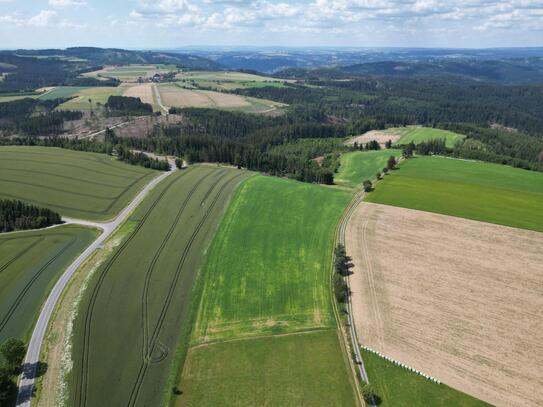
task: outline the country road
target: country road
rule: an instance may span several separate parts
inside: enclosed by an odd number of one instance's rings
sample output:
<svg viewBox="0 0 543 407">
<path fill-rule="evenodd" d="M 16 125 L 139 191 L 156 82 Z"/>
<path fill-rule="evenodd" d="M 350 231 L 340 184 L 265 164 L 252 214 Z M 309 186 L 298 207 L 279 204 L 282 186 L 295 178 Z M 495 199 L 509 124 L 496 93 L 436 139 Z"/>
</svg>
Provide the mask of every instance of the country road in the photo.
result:
<svg viewBox="0 0 543 407">
<path fill-rule="evenodd" d="M 55 307 L 68 283 L 73 275 L 77 270 L 92 254 L 96 249 L 100 247 L 127 218 L 153 188 L 177 169 L 173 165 L 171 171 L 166 172 L 150 181 L 122 211 L 115 219 L 107 223 L 93 222 L 68 218 L 64 218 L 66 224 L 76 224 L 103 229 L 101 235 L 69 266 L 56 283 L 43 306 L 33 331 L 28 347 L 24 362 L 23 369 L 19 382 L 19 391 L 17 397 L 16 406 L 21 407 L 30 407 L 35 383 L 36 374 L 40 356 L 40 351 L 49 321 L 54 311 Z"/>
<path fill-rule="evenodd" d="M 155 95 L 157 103 L 166 115 L 168 115 L 170 109 L 163 104 L 161 96 L 157 86 L 156 83 L 154 83 L 152 84 L 153 88 L 153 92 Z"/>
</svg>

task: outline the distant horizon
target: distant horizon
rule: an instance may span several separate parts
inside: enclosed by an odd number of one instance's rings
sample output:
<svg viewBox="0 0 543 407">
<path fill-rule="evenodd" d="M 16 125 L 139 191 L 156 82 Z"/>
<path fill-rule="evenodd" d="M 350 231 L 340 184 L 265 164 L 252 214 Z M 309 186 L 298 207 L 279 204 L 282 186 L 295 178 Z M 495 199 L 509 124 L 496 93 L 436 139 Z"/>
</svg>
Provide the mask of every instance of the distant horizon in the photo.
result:
<svg viewBox="0 0 543 407">
<path fill-rule="evenodd" d="M 91 43 L 99 47 L 114 47 L 126 49 L 174 48 L 220 46 L 267 47 L 324 47 L 397 48 L 401 47 L 468 49 L 543 47 L 543 2 L 539 0 L 461 0 L 452 2 L 438 0 L 170 0 L 0 0 L 0 47 L 33 49 L 62 48 Z"/>
</svg>

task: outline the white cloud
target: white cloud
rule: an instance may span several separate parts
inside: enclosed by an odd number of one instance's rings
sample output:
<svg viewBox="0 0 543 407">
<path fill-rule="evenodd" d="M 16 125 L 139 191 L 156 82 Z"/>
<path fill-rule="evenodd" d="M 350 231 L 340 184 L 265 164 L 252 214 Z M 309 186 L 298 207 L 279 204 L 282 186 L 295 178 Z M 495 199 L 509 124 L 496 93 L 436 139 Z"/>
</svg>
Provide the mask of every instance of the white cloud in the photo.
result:
<svg viewBox="0 0 543 407">
<path fill-rule="evenodd" d="M 68 0 L 49 0 L 49 5 L 53 7 L 61 7 L 80 6 L 88 4 L 84 1 Z"/>
<path fill-rule="evenodd" d="M 57 14 L 56 11 L 48 10 L 42 10 L 36 15 L 30 18 L 27 23 L 30 25 L 38 27 L 46 27 L 50 25 L 55 18 Z"/>
</svg>

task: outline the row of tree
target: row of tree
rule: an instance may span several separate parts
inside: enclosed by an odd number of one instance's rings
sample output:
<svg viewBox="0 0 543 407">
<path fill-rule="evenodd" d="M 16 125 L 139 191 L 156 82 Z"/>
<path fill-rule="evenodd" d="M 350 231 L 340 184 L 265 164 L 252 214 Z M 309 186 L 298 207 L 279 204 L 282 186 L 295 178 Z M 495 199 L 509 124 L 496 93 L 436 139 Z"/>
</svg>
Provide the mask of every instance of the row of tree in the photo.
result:
<svg viewBox="0 0 543 407">
<path fill-rule="evenodd" d="M 26 352 L 26 348 L 23 342 L 17 339 L 9 339 L 0 346 L 0 358 L 4 361 L 0 360 L 0 406 L 8 405 L 10 402 L 14 401 L 17 387 L 14 378 L 22 372 L 22 365 Z"/>
<path fill-rule="evenodd" d="M 38 229 L 61 223 L 62 221 L 61 216 L 57 213 L 47 208 L 43 208 L 28 204 L 19 200 L 0 200 L 0 232 L 8 232 L 18 230 Z"/>
</svg>

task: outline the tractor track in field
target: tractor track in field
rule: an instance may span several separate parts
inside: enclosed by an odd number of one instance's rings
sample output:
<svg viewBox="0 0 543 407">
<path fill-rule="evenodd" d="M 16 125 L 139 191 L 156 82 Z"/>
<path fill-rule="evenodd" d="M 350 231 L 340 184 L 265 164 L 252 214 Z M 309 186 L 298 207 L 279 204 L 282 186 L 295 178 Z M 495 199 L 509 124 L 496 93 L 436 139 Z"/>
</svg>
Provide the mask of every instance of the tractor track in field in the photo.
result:
<svg viewBox="0 0 543 407">
<path fill-rule="evenodd" d="M 170 239 L 193 194 L 204 180 L 214 173 L 211 172 L 200 179 L 198 183 L 196 183 L 181 205 L 168 231 L 164 237 L 160 246 L 155 253 L 146 273 L 146 275 L 143 292 L 142 305 L 143 337 L 144 346 L 142 348 L 144 361 L 153 362 L 149 346 L 149 321 L 148 298 L 150 282 L 157 262 L 162 253 L 164 248 Z M 222 178 L 224 171 L 222 171 L 217 174 L 217 179 L 210 189 L 211 191 Z"/>
<path fill-rule="evenodd" d="M 23 299 L 26 294 L 30 289 L 34 283 L 46 269 L 77 241 L 76 237 L 72 235 L 61 233 L 55 233 L 48 236 L 67 236 L 71 238 L 66 245 L 65 245 L 37 271 L 22 289 L 4 317 L 2 319 L 0 322 L 0 333 L 5 327 L 5 326 L 9 321 Z M 44 236 L 42 234 L 36 243 L 30 244 L 30 247 L 25 250 L 25 252 L 29 250 L 37 244 L 44 240 Z"/>
<path fill-rule="evenodd" d="M 35 237 L 40 237 L 34 242 L 33 242 L 28 246 L 24 248 L 7 261 L 5 264 L 0 267 L 0 272 L 2 272 L 14 262 L 34 247 L 38 244 L 43 240 L 43 236 L 32 236 Z M 4 244 L 6 242 L 12 240 L 17 240 L 23 238 L 29 238 L 25 236 L 19 236 L 21 237 L 17 237 L 9 239 L 2 240 L 0 244 L 0 246 Z"/>
<path fill-rule="evenodd" d="M 143 226 L 154 209 L 171 186 L 177 180 L 174 180 L 169 183 L 154 201 L 152 205 L 147 210 L 138 223 L 135 229 L 116 251 L 106 264 L 99 276 L 97 283 L 94 287 L 87 309 L 85 317 L 84 339 L 82 357 L 82 362 L 79 379 L 76 384 L 76 405 L 86 405 L 88 382 L 89 347 L 92 316 L 98 293 L 104 280 L 115 261 L 123 252 L 126 247 L 134 238 Z M 184 176 L 191 171 L 190 169 L 184 172 Z M 183 175 L 177 179 L 184 179 Z"/>
<path fill-rule="evenodd" d="M 237 174 L 225 182 L 218 191 L 193 232 L 183 251 L 182 255 L 178 263 L 176 271 L 161 311 L 151 339 L 149 354 L 152 354 L 157 343 L 160 332 L 171 303 L 181 272 L 192 245 L 199 233 L 202 227 L 213 210 L 224 190 L 229 185 L 234 181 L 244 176 L 244 174 Z M 136 382 L 133 388 L 128 402 L 128 406 L 134 406 L 137 402 L 139 394 L 149 364 L 144 359 L 140 366 Z M 213 190 L 217 184 L 215 184 L 209 189 Z"/>
</svg>

